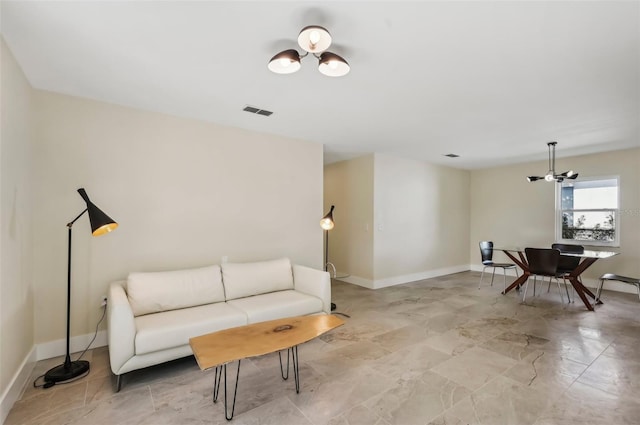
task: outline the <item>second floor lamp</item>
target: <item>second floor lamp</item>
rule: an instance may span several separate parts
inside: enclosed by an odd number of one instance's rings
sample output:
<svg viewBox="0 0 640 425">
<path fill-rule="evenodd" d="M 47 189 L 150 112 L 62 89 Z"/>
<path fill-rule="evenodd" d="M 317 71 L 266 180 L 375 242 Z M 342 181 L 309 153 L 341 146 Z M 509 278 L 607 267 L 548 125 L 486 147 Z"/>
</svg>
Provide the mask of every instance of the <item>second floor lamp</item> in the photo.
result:
<svg viewBox="0 0 640 425">
<path fill-rule="evenodd" d="M 321 219 L 320 224 L 321 228 L 325 231 L 325 242 L 324 265 L 324 270 L 328 272 L 330 266 L 333 270 L 333 277 L 337 276 L 335 267 L 333 263 L 329 262 L 328 252 L 329 248 L 329 230 L 333 229 L 335 225 L 333 218 L 333 213 L 335 206 L 331 205 L 330 211 Z M 332 302 L 331 305 L 331 309 L 332 311 L 336 309 L 336 304 Z"/>
</svg>

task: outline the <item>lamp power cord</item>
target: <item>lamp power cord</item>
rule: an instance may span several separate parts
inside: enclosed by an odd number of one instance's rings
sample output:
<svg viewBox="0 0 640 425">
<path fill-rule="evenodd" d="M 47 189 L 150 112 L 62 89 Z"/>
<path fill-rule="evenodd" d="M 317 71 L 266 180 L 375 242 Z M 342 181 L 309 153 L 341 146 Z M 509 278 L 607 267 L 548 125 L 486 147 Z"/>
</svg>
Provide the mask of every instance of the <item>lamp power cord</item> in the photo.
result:
<svg viewBox="0 0 640 425">
<path fill-rule="evenodd" d="M 88 375 L 89 371 L 86 372 L 86 373 L 73 379 L 67 381 L 61 382 L 45 382 L 41 384 L 38 384 L 38 380 L 39 380 L 45 376 L 45 374 L 38 376 L 33 382 L 33 388 L 43 388 L 45 389 L 53 387 L 55 385 L 67 384 L 71 383 Z M 81 360 L 86 353 L 90 347 L 95 341 L 97 337 L 99 326 L 105 318 L 107 307 L 106 300 L 102 306 L 103 310 L 102 314 L 99 320 L 96 325 L 94 334 L 91 340 L 86 347 L 80 354 L 76 360 L 77 361 Z"/>
</svg>

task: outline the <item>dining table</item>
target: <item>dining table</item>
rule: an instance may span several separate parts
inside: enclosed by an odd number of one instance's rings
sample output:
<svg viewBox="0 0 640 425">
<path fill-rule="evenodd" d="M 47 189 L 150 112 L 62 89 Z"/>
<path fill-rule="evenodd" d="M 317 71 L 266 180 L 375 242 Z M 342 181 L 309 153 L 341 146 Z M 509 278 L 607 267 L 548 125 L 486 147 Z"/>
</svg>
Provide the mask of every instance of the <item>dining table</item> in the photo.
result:
<svg viewBox="0 0 640 425">
<path fill-rule="evenodd" d="M 600 259 L 607 259 L 619 254 L 618 252 L 590 250 L 585 250 L 581 253 L 577 253 L 561 252 L 561 256 L 580 257 L 581 260 L 577 267 L 569 274 L 566 277 L 569 281 L 588 310 L 594 311 L 594 306 L 587 297 L 588 296 L 596 300 L 595 294 L 588 288 L 584 286 L 580 278 L 583 272 Z M 510 285 L 502 292 L 503 295 L 516 288 L 518 288 L 525 283 L 531 274 L 525 253 L 525 248 L 517 247 L 497 247 L 493 250 L 500 250 L 516 264 L 524 272 Z M 602 304 L 602 301 L 598 300 L 596 304 Z"/>
</svg>

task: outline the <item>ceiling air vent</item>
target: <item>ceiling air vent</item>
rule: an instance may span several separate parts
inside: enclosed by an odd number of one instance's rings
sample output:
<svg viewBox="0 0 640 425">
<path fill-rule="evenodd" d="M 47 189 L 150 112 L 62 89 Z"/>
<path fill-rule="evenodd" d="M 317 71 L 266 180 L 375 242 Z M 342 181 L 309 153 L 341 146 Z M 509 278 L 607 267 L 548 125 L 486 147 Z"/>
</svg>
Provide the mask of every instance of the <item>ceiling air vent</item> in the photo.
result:
<svg viewBox="0 0 640 425">
<path fill-rule="evenodd" d="M 243 108 L 243 111 L 245 111 L 256 114 L 265 116 L 269 116 L 273 114 L 273 112 L 248 105 Z"/>
</svg>

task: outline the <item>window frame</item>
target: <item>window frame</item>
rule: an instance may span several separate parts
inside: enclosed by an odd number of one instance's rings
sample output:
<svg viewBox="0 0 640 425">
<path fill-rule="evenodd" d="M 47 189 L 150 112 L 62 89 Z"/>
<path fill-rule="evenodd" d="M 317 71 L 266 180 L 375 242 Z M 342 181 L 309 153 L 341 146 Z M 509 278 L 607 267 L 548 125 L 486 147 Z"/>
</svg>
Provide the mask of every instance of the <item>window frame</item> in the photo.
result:
<svg viewBox="0 0 640 425">
<path fill-rule="evenodd" d="M 571 181 L 567 181 L 556 184 L 555 217 L 555 239 L 556 243 L 572 244 L 576 244 L 588 246 L 615 247 L 620 247 L 620 224 L 621 182 L 620 175 L 611 175 L 609 176 L 596 176 L 580 178 L 576 182 L 585 182 L 607 180 L 616 180 L 617 193 L 617 208 L 585 209 L 562 209 L 562 191 L 563 183 L 571 183 Z M 615 223 L 614 234 L 614 238 L 612 242 L 602 241 L 587 241 L 572 239 L 562 239 L 562 219 L 564 211 L 595 212 L 606 212 L 613 211 Z"/>
</svg>

